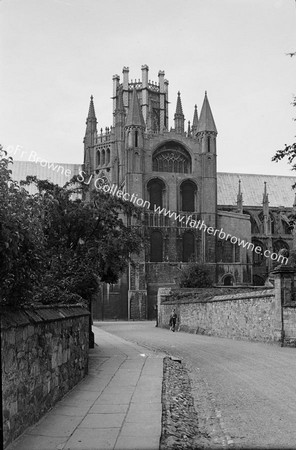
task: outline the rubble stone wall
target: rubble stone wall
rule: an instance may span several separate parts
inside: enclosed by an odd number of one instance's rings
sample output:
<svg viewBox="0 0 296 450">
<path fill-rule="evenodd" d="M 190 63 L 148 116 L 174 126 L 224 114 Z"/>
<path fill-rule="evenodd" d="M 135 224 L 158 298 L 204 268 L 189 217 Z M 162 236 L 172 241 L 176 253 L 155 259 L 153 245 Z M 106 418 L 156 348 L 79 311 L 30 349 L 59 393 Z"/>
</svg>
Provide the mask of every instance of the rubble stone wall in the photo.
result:
<svg viewBox="0 0 296 450">
<path fill-rule="evenodd" d="M 159 325 L 163 327 L 169 327 L 169 317 L 173 307 L 175 307 L 178 317 L 178 330 L 201 334 L 212 335 L 230 338 L 234 338 L 254 340 L 269 342 L 279 342 L 281 337 L 278 327 L 279 318 L 274 291 L 273 289 L 267 289 L 262 291 L 241 293 L 230 295 L 215 296 L 205 300 L 182 298 L 174 301 L 165 290 L 161 296 L 160 303 Z"/>
<path fill-rule="evenodd" d="M 89 313 L 83 306 L 73 305 L 69 306 L 46 306 L 19 310 L 18 312 L 6 310 L 1 311 L 2 333 L 2 361 L 4 441 L 6 446 L 18 436 L 29 426 L 33 424 L 65 394 L 77 384 L 88 373 Z"/>
<path fill-rule="evenodd" d="M 283 313 L 284 333 L 284 345 L 287 346 L 292 347 L 296 347 L 296 306 L 292 306 L 288 307 L 285 306 L 283 309 Z"/>
</svg>

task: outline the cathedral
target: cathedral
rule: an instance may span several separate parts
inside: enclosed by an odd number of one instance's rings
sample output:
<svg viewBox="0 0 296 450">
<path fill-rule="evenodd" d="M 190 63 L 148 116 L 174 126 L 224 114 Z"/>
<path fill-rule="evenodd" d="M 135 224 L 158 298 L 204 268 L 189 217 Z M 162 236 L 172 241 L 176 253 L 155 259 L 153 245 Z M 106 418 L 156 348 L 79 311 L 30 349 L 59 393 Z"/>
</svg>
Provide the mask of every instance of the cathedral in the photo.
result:
<svg viewBox="0 0 296 450">
<path fill-rule="evenodd" d="M 142 65 L 141 70 L 141 79 L 129 79 L 129 67 L 123 67 L 121 80 L 119 75 L 113 75 L 113 124 L 103 129 L 97 123 L 93 98 L 91 97 L 85 131 L 83 172 L 91 181 L 91 187 L 96 187 L 96 179 L 104 180 L 104 185 L 115 186 L 129 202 L 133 197 L 143 209 L 145 231 L 149 238 L 149 244 L 137 260 L 134 267 L 130 266 L 116 285 L 103 285 L 94 307 L 95 319 L 149 319 L 154 317 L 157 292 L 158 288 L 176 285 L 181 270 L 190 260 L 206 264 L 210 270 L 214 284 L 222 286 L 264 285 L 270 271 L 278 262 L 264 256 L 264 251 L 277 252 L 283 248 L 292 249 L 293 237 L 289 217 L 296 208 L 292 189 L 295 179 L 291 177 L 222 173 L 217 173 L 216 163 L 218 134 L 208 96 L 206 91 L 199 115 L 197 106 L 192 105 L 192 122 L 185 125 L 180 92 L 176 95 L 176 106 L 173 122 L 174 126 L 170 127 L 169 117 L 168 82 L 163 71 L 159 71 L 157 81 L 150 81 L 148 65 Z M 242 240 L 253 245 L 238 245 Z M 253 252 L 254 247 L 261 248 L 261 252 Z M 230 235 L 227 240 L 223 233 Z"/>
<path fill-rule="evenodd" d="M 97 122 L 93 98 L 91 97 L 85 130 L 83 164 L 48 164 L 44 161 L 37 162 L 36 152 L 31 152 L 28 161 L 13 161 L 12 176 L 17 182 L 29 175 L 35 175 L 40 179 L 47 179 L 62 186 L 74 175 L 82 174 L 91 180 L 90 187 L 104 186 L 110 187 L 110 195 L 121 192 L 122 198 L 142 207 L 145 233 L 149 238 L 149 243 L 134 265 L 129 267 L 116 285 L 102 285 L 98 297 L 94 303 L 94 319 L 137 319 L 154 318 L 158 287 L 176 286 L 182 269 L 191 261 L 207 264 L 213 281 L 216 286 L 260 286 L 266 283 L 271 270 L 278 264 L 277 255 L 281 249 L 295 249 L 295 234 L 290 222 L 291 216 L 296 214 L 296 203 L 292 187 L 296 177 L 235 173 L 217 173 L 216 158 L 219 150 L 217 129 L 207 93 L 200 108 L 192 104 L 192 122 L 185 123 L 180 92 L 176 93 L 174 117 L 169 121 L 169 84 L 163 71 L 159 71 L 157 81 L 150 81 L 148 65 L 142 65 L 141 80 L 129 80 L 129 68 L 123 67 L 122 79 L 117 75 L 113 76 L 113 124 L 103 129 Z"/>
</svg>

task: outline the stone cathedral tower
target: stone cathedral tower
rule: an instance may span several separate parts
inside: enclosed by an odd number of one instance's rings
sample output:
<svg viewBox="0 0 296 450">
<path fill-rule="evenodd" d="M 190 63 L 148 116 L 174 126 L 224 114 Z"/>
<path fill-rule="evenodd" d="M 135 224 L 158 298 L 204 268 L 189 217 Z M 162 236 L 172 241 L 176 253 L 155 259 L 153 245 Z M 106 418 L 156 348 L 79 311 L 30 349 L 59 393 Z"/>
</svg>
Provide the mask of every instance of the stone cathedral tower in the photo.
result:
<svg viewBox="0 0 296 450">
<path fill-rule="evenodd" d="M 113 126 L 97 129 L 97 122 L 92 96 L 90 103 L 84 142 L 84 170 L 94 184 L 95 177 L 103 178 L 109 185 L 115 184 L 121 190 L 125 192 L 130 200 L 132 195 L 145 203 L 145 222 L 150 238 L 150 248 L 137 262 L 136 268 L 130 268 L 117 285 L 106 285 L 102 290 L 96 312 L 97 318 L 118 318 L 139 319 L 152 318 L 158 286 L 172 286 L 178 277 L 181 265 L 191 260 L 207 263 L 211 269 L 214 282 L 219 281 L 219 270 L 216 252 L 217 236 L 207 233 L 197 227 L 189 226 L 189 222 L 203 223 L 215 230 L 221 222 L 242 219 L 242 214 L 226 213 L 219 216 L 217 209 L 216 145 L 217 131 L 207 94 L 206 92 L 198 118 L 197 106 L 192 105 L 193 118 L 192 125 L 184 126 L 185 118 L 183 112 L 180 92 L 177 93 L 174 127 L 169 127 L 169 111 L 168 82 L 163 71 L 159 71 L 157 83 L 149 80 L 149 69 L 147 65 L 142 65 L 142 80 L 129 80 L 129 67 L 123 67 L 122 82 L 117 74 L 113 76 Z M 241 263 L 235 268 L 240 272 L 242 282 L 248 278 L 244 274 L 249 270 L 245 254 L 238 257 L 234 251 L 234 263 Z M 158 207 L 177 214 L 171 218 L 154 210 Z M 180 221 L 178 215 L 186 218 Z"/>
</svg>

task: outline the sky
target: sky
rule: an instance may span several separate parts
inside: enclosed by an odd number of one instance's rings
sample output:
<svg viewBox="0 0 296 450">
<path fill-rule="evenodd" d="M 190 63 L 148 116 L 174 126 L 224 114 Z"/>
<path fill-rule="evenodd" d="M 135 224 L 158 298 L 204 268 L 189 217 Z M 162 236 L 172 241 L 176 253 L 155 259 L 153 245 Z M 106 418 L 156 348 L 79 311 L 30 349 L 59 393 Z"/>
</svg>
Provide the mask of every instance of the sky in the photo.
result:
<svg viewBox="0 0 296 450">
<path fill-rule="evenodd" d="M 129 66 L 131 80 L 141 78 L 141 65 L 148 64 L 150 81 L 158 81 L 158 70 L 164 70 L 169 83 L 169 120 L 172 127 L 178 90 L 180 91 L 185 119 L 192 121 L 195 103 L 200 111 L 206 90 L 218 131 L 217 145 L 218 171 L 262 174 L 293 175 L 287 162 L 271 163 L 271 158 L 277 150 L 296 140 L 296 108 L 291 104 L 296 91 L 296 56 L 290 57 L 286 53 L 296 51 L 296 0 L 50 0 L 0 0 L 0 62 L 1 66 L 0 143 L 18 160 L 28 160 L 32 151 L 48 162 L 83 163 L 83 140 L 90 96 L 93 95 L 99 128 L 112 125 L 112 76 L 117 73 L 122 81 L 122 67 Z"/>
</svg>

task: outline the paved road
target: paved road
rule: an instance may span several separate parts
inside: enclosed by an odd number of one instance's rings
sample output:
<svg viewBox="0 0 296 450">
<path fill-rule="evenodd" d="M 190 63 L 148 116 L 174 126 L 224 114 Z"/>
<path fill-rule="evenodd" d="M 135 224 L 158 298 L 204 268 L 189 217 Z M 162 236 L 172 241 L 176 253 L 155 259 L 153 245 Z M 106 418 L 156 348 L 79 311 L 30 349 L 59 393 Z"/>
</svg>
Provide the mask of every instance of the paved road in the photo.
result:
<svg viewBox="0 0 296 450">
<path fill-rule="evenodd" d="M 160 350 L 172 355 L 180 357 L 188 369 L 192 384 L 195 403 L 199 418 L 200 430 L 208 434 L 212 447 L 253 448 L 296 448 L 296 349 L 282 348 L 272 345 L 189 334 L 180 332 L 173 333 L 169 330 L 156 328 L 153 322 L 96 322 L 95 325 L 101 327 L 106 331 L 156 350 Z"/>
</svg>

